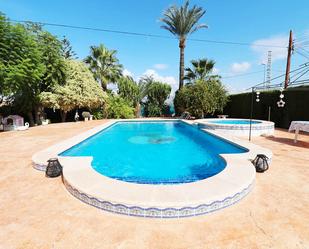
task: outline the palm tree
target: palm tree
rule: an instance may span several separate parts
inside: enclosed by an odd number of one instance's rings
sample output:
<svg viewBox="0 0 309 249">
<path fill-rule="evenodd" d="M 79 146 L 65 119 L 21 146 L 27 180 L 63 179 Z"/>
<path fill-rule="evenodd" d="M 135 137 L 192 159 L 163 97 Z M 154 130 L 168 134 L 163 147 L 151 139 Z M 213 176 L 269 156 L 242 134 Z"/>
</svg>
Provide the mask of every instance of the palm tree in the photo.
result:
<svg viewBox="0 0 309 249">
<path fill-rule="evenodd" d="M 192 8 L 189 8 L 189 1 L 186 1 L 183 6 L 179 7 L 175 5 L 171 6 L 165 11 L 161 20 L 165 24 L 160 27 L 167 30 L 177 37 L 179 41 L 180 54 L 179 73 L 179 90 L 183 86 L 184 74 L 184 48 L 185 50 L 187 36 L 202 28 L 207 28 L 207 24 L 198 24 L 198 22 L 203 15 L 207 12 L 201 7 L 197 7 L 195 4 Z"/>
<path fill-rule="evenodd" d="M 211 74 L 214 68 L 215 62 L 214 60 L 209 60 L 205 58 L 206 59 L 192 60 L 191 62 L 192 66 L 192 70 L 191 68 L 185 68 L 186 75 L 185 75 L 184 79 L 189 81 L 190 82 L 197 80 L 207 80 L 211 78 L 216 76 Z"/>
<path fill-rule="evenodd" d="M 91 51 L 90 55 L 86 57 L 85 61 L 89 66 L 90 69 L 93 73 L 95 78 L 102 86 L 103 90 L 107 91 L 107 84 L 116 82 L 121 76 L 123 67 L 119 62 L 116 56 L 117 50 L 108 50 L 102 43 L 98 46 L 90 46 Z"/>
</svg>

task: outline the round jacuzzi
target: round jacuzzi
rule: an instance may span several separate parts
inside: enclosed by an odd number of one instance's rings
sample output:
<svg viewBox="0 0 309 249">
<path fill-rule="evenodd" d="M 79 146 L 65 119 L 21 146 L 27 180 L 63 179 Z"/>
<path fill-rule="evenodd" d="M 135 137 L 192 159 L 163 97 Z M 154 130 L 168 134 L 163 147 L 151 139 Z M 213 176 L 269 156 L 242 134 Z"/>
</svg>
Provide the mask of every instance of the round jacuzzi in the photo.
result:
<svg viewBox="0 0 309 249">
<path fill-rule="evenodd" d="M 269 121 L 258 120 L 240 119 L 228 118 L 226 119 L 215 118 L 211 119 L 203 119 L 196 121 L 201 129 L 215 130 L 226 133 L 230 135 L 239 136 L 249 136 L 250 125 L 251 127 L 251 136 L 269 135 L 273 135 L 274 131 L 274 123 Z"/>
</svg>

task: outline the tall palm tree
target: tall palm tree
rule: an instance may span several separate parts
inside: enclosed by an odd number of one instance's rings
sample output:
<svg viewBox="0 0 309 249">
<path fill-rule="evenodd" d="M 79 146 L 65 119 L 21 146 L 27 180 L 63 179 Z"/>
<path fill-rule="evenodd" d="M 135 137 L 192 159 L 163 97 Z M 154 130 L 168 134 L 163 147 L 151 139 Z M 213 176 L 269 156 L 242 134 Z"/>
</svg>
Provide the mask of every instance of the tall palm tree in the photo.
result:
<svg viewBox="0 0 309 249">
<path fill-rule="evenodd" d="M 191 61 L 192 67 L 193 68 L 185 68 L 186 75 L 185 73 L 184 79 L 189 81 L 190 82 L 194 81 L 195 80 L 205 80 L 209 79 L 215 75 L 211 75 L 212 72 L 214 68 L 215 62 L 214 60 L 209 60 L 205 58 L 206 59 L 193 60 Z"/>
<path fill-rule="evenodd" d="M 107 90 L 107 84 L 116 82 L 119 77 L 121 77 L 122 73 L 123 66 L 119 62 L 119 61 L 116 57 L 117 50 L 108 50 L 102 43 L 98 46 L 91 46 L 90 49 L 91 50 L 90 55 L 86 57 L 85 61 L 89 66 L 94 75 L 95 79 L 102 85 L 103 90 Z"/>
<path fill-rule="evenodd" d="M 187 36 L 202 28 L 207 28 L 207 24 L 197 24 L 206 11 L 202 7 L 198 7 L 195 5 L 191 8 L 189 8 L 189 1 L 186 1 L 183 6 L 177 7 L 179 6 L 174 5 L 170 7 L 165 11 L 161 20 L 164 24 L 160 27 L 167 30 L 177 37 L 179 41 L 180 54 L 179 73 L 179 90 L 183 86 L 184 74 L 184 48 L 185 50 Z"/>
</svg>

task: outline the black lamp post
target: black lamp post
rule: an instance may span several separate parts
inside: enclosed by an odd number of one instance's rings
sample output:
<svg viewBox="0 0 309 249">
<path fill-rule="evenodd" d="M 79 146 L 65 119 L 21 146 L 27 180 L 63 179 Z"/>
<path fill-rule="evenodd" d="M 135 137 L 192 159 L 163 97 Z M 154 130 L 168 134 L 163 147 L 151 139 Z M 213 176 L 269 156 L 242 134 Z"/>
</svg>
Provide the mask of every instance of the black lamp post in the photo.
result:
<svg viewBox="0 0 309 249">
<path fill-rule="evenodd" d="M 252 86 L 251 96 L 251 100 L 250 115 L 250 120 L 249 135 L 249 141 L 251 141 L 252 125 L 253 113 L 254 97 L 254 92 L 255 88 L 253 87 Z M 257 91 L 256 94 L 257 94 L 256 98 L 256 102 L 259 102 L 260 101 L 259 96 L 260 98 L 260 92 Z"/>
</svg>

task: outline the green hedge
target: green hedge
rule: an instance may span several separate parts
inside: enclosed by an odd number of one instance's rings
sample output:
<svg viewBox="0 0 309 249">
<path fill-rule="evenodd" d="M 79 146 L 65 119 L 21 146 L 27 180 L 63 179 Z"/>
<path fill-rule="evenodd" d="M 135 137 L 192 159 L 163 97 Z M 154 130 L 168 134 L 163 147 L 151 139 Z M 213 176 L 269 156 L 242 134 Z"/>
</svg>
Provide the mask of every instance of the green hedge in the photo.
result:
<svg viewBox="0 0 309 249">
<path fill-rule="evenodd" d="M 268 120 L 268 112 L 269 106 L 271 109 L 271 121 L 275 122 L 276 127 L 284 128 L 288 128 L 292 120 L 309 120 L 309 86 L 306 87 L 299 87 L 289 88 L 283 92 L 284 96 L 284 101 L 286 102 L 285 107 L 281 108 L 277 107 L 277 102 L 279 99 L 280 91 L 269 91 L 260 93 L 260 102 L 255 102 L 256 95 L 254 92 L 254 99 L 253 118 L 255 119 Z M 224 110 L 224 114 L 228 115 L 232 118 L 250 118 L 251 93 L 242 93 L 242 94 L 229 95 L 229 101 Z"/>
</svg>

